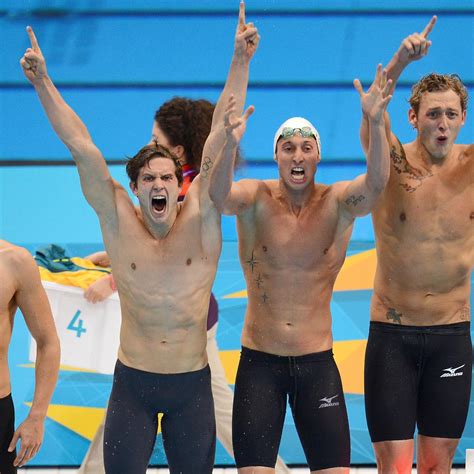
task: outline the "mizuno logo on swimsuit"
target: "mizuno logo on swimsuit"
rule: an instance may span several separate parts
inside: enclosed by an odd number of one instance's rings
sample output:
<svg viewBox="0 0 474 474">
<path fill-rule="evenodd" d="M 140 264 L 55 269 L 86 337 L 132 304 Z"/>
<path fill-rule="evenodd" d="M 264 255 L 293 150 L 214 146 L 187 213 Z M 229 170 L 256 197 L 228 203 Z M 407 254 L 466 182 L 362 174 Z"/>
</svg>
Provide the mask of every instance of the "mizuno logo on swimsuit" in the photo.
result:
<svg viewBox="0 0 474 474">
<path fill-rule="evenodd" d="M 457 371 L 465 366 L 465 364 L 455 368 L 447 368 L 442 370 L 446 373 L 442 373 L 444 374 L 440 375 L 440 378 L 447 377 L 453 377 L 462 376 L 463 374 L 463 372 L 455 372 Z"/>
<path fill-rule="evenodd" d="M 335 395 L 331 397 L 325 397 L 319 400 L 322 402 L 324 402 L 317 408 L 324 408 L 336 406 L 339 406 L 339 402 L 333 402 L 333 398 L 334 399 L 339 396 L 337 395 Z"/>
</svg>

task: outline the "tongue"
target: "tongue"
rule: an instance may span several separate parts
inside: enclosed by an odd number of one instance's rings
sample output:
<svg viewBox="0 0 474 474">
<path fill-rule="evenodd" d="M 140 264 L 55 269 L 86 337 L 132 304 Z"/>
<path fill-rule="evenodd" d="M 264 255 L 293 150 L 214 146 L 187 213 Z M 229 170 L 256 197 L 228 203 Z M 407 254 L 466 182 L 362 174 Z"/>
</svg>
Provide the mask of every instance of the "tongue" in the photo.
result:
<svg viewBox="0 0 474 474">
<path fill-rule="evenodd" d="M 166 204 L 166 200 L 162 199 L 164 200 L 154 200 L 153 202 L 153 206 L 154 210 L 160 212 L 164 210 Z"/>
</svg>

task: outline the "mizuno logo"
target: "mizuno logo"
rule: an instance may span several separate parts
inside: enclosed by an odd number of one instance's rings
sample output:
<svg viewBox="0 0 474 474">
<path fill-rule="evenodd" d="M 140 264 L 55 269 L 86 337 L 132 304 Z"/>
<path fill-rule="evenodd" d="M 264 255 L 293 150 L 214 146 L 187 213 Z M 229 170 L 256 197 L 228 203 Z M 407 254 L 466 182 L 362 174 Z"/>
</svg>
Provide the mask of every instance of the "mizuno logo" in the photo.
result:
<svg viewBox="0 0 474 474">
<path fill-rule="evenodd" d="M 465 366 L 465 364 L 455 368 L 447 368 L 442 370 L 446 373 L 442 373 L 444 374 L 440 375 L 440 378 L 447 377 L 451 377 L 462 376 L 463 374 L 463 372 L 455 372 L 457 371 Z"/>
<path fill-rule="evenodd" d="M 325 397 L 319 400 L 322 402 L 324 402 L 317 408 L 323 408 L 335 406 L 339 406 L 339 402 L 333 402 L 333 398 L 334 399 L 338 397 L 338 395 L 335 395 L 331 397 Z"/>
</svg>

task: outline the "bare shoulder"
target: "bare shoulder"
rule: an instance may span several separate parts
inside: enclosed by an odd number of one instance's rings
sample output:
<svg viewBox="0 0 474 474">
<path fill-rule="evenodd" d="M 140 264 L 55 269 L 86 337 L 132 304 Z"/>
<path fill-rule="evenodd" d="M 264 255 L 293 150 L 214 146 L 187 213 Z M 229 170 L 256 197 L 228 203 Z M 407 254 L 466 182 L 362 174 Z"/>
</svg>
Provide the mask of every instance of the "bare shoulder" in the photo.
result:
<svg viewBox="0 0 474 474">
<path fill-rule="evenodd" d="M 464 163 L 464 162 L 468 163 L 472 166 L 474 163 L 474 144 L 468 144 L 464 145 L 460 144 L 462 145 L 457 145 L 459 151 L 458 152 L 458 156 L 460 161 Z"/>
<path fill-rule="evenodd" d="M 351 182 L 351 181 L 347 180 L 342 181 L 338 181 L 330 185 L 316 184 L 317 195 L 321 198 L 333 198 L 338 200 L 344 196 L 344 194 Z"/>
<path fill-rule="evenodd" d="M 0 241 L 0 264 L 8 273 L 11 277 L 11 280 L 15 282 L 17 286 L 38 273 L 38 269 L 34 260 L 30 253 L 24 248 L 12 244 L 4 241 Z"/>
</svg>

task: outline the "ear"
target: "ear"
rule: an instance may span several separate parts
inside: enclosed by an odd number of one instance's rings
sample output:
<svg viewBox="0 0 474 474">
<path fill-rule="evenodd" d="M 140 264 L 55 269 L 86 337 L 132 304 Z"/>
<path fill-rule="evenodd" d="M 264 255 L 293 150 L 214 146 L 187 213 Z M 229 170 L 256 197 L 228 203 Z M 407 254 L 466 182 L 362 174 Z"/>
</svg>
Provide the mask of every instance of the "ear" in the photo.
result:
<svg viewBox="0 0 474 474">
<path fill-rule="evenodd" d="M 467 114 L 467 110 L 464 110 L 462 113 L 462 125 L 464 126 Z"/>
<path fill-rule="evenodd" d="M 136 196 L 138 195 L 138 190 L 136 184 L 131 181 L 129 182 L 129 186 L 133 194 Z"/>
<path fill-rule="evenodd" d="M 408 112 L 408 119 L 410 123 L 413 127 L 415 130 L 417 127 L 417 115 L 414 110 L 415 109 L 410 108 Z"/>
</svg>

